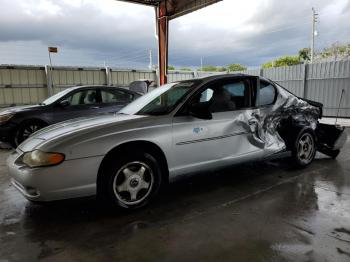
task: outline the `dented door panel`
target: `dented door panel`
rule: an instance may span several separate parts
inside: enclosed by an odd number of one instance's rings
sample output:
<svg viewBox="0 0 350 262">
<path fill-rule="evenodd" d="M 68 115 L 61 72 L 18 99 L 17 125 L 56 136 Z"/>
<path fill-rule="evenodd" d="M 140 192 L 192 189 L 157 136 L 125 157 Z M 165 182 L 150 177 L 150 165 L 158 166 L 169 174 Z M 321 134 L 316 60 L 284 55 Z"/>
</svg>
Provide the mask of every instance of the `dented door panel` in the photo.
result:
<svg viewBox="0 0 350 262">
<path fill-rule="evenodd" d="M 249 125 L 247 119 L 255 112 L 252 110 L 239 110 L 239 111 L 216 113 L 213 114 L 213 119 L 209 120 L 202 120 L 189 116 L 174 117 L 173 126 L 173 153 L 172 164 L 177 167 L 173 172 L 177 174 L 185 173 L 205 169 L 219 167 L 242 161 L 248 157 L 252 159 L 262 158 L 263 154 L 262 148 L 256 144 L 253 138 L 252 128 Z"/>
</svg>

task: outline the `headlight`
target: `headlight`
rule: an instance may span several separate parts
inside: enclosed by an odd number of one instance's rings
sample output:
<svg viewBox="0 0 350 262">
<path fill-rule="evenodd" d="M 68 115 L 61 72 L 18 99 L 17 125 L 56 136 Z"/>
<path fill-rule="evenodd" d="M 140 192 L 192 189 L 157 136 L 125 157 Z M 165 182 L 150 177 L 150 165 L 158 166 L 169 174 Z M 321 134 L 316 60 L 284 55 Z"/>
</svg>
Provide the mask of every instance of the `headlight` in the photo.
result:
<svg viewBox="0 0 350 262">
<path fill-rule="evenodd" d="M 6 114 L 0 115 L 0 123 L 4 123 L 11 119 L 15 114 L 13 113 L 8 113 L 10 114 Z"/>
<path fill-rule="evenodd" d="M 65 155 L 60 153 L 49 153 L 38 150 L 33 150 L 35 151 L 25 153 L 22 160 L 24 164 L 25 164 L 30 167 L 40 167 L 57 165 L 63 162 L 65 158 Z"/>
</svg>

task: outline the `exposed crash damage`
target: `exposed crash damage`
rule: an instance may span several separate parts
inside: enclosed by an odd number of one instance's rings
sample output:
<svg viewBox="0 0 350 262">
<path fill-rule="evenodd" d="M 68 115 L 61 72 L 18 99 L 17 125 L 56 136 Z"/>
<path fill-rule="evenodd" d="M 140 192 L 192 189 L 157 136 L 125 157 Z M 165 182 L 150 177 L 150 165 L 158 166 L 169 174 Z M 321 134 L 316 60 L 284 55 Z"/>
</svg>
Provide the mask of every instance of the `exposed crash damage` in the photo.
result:
<svg viewBox="0 0 350 262">
<path fill-rule="evenodd" d="M 278 132 L 285 142 L 288 150 L 293 150 L 294 142 L 299 133 L 308 130 L 314 135 L 316 144 L 317 151 L 321 152 L 333 158 L 335 158 L 339 153 L 346 141 L 346 133 L 344 132 L 345 128 L 340 126 L 323 124 L 318 121 L 322 118 L 323 105 L 317 102 L 296 97 L 277 85 L 278 88 L 283 89 L 278 92 L 281 94 L 285 94 L 287 98 L 285 104 L 281 107 L 279 115 L 280 115 L 280 120 L 278 128 L 277 127 Z"/>
<path fill-rule="evenodd" d="M 339 153 L 346 140 L 346 136 L 344 133 L 344 127 L 319 123 L 319 121 L 322 117 L 322 104 L 317 102 L 303 99 L 298 97 L 276 84 L 276 88 L 278 89 L 278 93 L 275 104 L 269 108 L 258 108 L 254 113 L 243 111 L 236 121 L 248 131 L 252 133 L 250 141 L 254 146 L 259 147 L 269 152 L 270 155 L 282 152 L 287 150 L 292 151 L 294 146 L 294 142 L 299 134 L 307 130 L 314 135 L 317 146 L 317 150 L 331 157 L 336 157 Z"/>
</svg>

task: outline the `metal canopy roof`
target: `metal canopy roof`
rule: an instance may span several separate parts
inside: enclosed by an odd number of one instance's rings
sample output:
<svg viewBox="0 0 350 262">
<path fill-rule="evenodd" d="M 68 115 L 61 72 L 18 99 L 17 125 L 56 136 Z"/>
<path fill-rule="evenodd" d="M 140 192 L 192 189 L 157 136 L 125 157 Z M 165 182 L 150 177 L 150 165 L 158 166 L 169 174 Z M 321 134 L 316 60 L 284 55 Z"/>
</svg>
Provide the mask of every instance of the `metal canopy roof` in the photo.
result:
<svg viewBox="0 0 350 262">
<path fill-rule="evenodd" d="M 154 7 L 156 12 L 156 18 L 158 42 L 158 56 L 159 62 L 158 66 L 159 70 L 159 81 L 160 85 L 167 83 L 168 61 L 168 49 L 169 21 L 174 18 L 179 17 L 210 5 L 219 2 L 223 0 L 118 0 L 121 1 L 132 3 L 145 5 Z"/>
<path fill-rule="evenodd" d="M 223 0 L 119 0 L 121 1 L 139 4 L 157 7 L 162 2 L 164 2 L 166 6 L 167 13 L 169 20 L 192 12 L 210 5 L 219 2 Z"/>
</svg>

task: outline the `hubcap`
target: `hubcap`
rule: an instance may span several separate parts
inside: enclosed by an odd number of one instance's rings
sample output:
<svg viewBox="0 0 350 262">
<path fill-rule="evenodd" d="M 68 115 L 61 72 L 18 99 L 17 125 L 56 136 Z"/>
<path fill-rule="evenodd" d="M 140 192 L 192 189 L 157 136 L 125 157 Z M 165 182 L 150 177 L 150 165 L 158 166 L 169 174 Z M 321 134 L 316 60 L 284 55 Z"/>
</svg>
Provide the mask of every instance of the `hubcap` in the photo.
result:
<svg viewBox="0 0 350 262">
<path fill-rule="evenodd" d="M 143 162 L 130 162 L 119 169 L 114 177 L 113 186 L 114 193 L 117 199 L 124 204 L 129 205 L 135 205 L 141 202 L 147 198 L 150 193 L 153 186 L 154 177 L 151 168 Z"/>
<path fill-rule="evenodd" d="M 40 129 L 40 127 L 36 125 L 31 125 L 27 127 L 23 130 L 23 137 L 24 141 L 26 139 L 32 134 Z"/>
<path fill-rule="evenodd" d="M 298 149 L 298 153 L 299 159 L 305 162 L 309 162 L 312 160 L 314 152 L 314 141 L 311 135 L 307 133 L 306 133 L 302 135 L 302 136 L 299 140 Z"/>
</svg>

